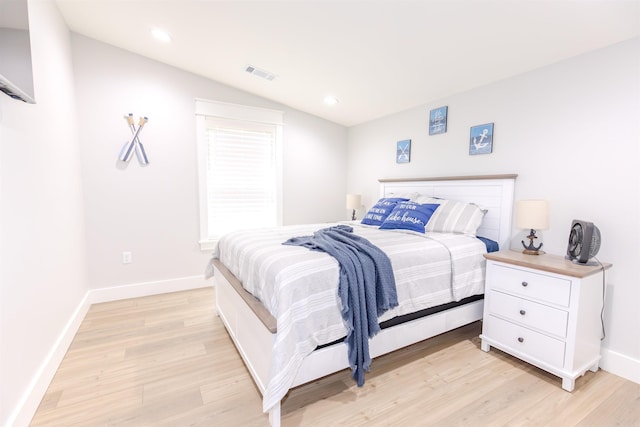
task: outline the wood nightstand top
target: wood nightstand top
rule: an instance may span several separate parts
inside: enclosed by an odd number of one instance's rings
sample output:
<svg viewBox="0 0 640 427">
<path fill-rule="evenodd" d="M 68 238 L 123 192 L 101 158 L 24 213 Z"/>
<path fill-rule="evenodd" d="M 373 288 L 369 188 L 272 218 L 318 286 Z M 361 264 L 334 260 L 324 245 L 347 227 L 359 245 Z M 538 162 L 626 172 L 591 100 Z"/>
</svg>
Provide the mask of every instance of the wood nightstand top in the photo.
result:
<svg viewBox="0 0 640 427">
<path fill-rule="evenodd" d="M 588 265 L 578 264 L 566 259 L 562 256 L 544 253 L 539 255 L 526 255 L 519 251 L 511 250 L 504 250 L 502 251 L 489 253 L 484 255 L 486 259 L 539 270 L 559 274 L 580 278 L 588 276 L 613 266 L 609 263 L 605 263 L 594 265 Z"/>
</svg>

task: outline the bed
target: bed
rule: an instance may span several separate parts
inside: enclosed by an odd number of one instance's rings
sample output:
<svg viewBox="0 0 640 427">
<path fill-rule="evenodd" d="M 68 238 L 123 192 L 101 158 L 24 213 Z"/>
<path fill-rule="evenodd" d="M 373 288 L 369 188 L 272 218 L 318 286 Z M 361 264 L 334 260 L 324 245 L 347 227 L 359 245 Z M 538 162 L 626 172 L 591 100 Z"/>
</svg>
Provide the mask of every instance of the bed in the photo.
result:
<svg viewBox="0 0 640 427">
<path fill-rule="evenodd" d="M 217 312 L 263 397 L 263 410 L 268 413 L 271 425 L 280 426 L 280 403 L 290 389 L 349 367 L 346 345 L 343 340 L 345 332 L 337 302 L 327 303 L 331 297 L 335 300 L 338 267 L 336 260 L 325 254 L 318 254 L 301 247 L 283 247 L 282 242 L 292 237 L 307 235 L 332 224 L 309 224 L 239 232 L 224 239 L 211 262 L 216 298 Z M 485 243 L 463 234 L 428 232 L 424 235 L 406 230 L 380 230 L 374 226 L 347 221 L 342 223 L 387 252 L 393 264 L 400 304 L 380 317 L 385 327 L 369 341 L 369 350 L 372 358 L 379 356 L 481 319 L 483 306 Z M 492 175 L 488 176 L 380 180 L 380 198 L 405 197 L 423 201 L 435 198 L 475 204 L 485 212 L 476 234 L 497 242 L 502 247 L 509 247 L 515 175 Z M 413 259 L 405 259 L 406 253 L 431 260 L 428 273 Z M 417 294 L 415 284 L 429 276 L 430 293 Z M 286 294 L 280 290 L 291 288 Z"/>
</svg>

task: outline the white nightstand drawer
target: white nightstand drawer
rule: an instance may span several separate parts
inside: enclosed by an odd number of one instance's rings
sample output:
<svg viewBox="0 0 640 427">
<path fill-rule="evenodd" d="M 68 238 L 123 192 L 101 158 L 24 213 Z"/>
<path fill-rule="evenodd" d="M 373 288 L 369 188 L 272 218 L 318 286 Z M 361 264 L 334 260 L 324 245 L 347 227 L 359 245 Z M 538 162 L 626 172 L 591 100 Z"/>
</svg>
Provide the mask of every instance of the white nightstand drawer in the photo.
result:
<svg viewBox="0 0 640 427">
<path fill-rule="evenodd" d="M 570 298 L 570 293 L 571 281 L 543 274 L 538 272 L 534 273 L 520 269 L 507 267 L 498 265 L 492 265 L 490 272 L 491 275 L 490 288 L 499 290 L 526 298 L 568 307 Z"/>
<path fill-rule="evenodd" d="M 497 291 L 492 290 L 488 302 L 489 313 L 541 331 L 555 335 L 561 338 L 565 338 L 567 332 L 568 312 Z"/>
<path fill-rule="evenodd" d="M 557 368 L 563 368 L 565 351 L 565 343 L 561 341 L 510 322 L 490 315 L 484 320 L 483 331 L 483 335 L 521 354 L 547 363 Z"/>
</svg>

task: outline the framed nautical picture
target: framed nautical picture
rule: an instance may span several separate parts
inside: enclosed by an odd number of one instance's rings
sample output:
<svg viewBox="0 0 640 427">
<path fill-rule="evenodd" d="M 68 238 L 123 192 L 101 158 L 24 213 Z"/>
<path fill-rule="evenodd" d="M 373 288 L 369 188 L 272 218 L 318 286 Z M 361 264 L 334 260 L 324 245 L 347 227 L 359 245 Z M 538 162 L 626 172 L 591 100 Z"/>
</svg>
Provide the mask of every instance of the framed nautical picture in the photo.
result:
<svg viewBox="0 0 640 427">
<path fill-rule="evenodd" d="M 487 124 L 472 126 L 470 130 L 469 155 L 484 154 L 492 153 L 494 126 L 493 122 Z"/>
<path fill-rule="evenodd" d="M 406 163 L 410 162 L 411 140 L 407 140 L 397 141 L 396 158 L 396 163 Z"/>
<path fill-rule="evenodd" d="M 431 110 L 429 116 L 429 135 L 434 135 L 444 133 L 447 131 L 447 120 L 448 106 L 444 106 Z"/>
</svg>

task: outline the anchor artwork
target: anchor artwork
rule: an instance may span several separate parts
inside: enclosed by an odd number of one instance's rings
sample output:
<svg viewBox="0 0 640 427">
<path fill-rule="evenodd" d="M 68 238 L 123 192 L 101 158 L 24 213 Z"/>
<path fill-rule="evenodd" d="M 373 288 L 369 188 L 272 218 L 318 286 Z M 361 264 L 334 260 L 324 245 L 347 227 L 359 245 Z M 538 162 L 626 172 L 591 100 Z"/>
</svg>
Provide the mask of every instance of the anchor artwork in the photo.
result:
<svg viewBox="0 0 640 427">
<path fill-rule="evenodd" d="M 470 132 L 469 155 L 486 154 L 492 153 L 493 145 L 494 123 L 488 123 L 481 125 L 471 127 Z"/>
<path fill-rule="evenodd" d="M 148 121 L 148 117 L 140 117 L 137 129 L 133 118 L 133 114 L 130 113 L 124 117 L 128 124 L 133 135 L 131 140 L 125 143 L 120 152 L 119 159 L 123 162 L 127 163 L 134 153 L 134 151 L 140 164 L 144 166 L 149 164 L 149 162 L 144 146 L 140 140 L 139 135 L 143 127 Z"/>
</svg>

